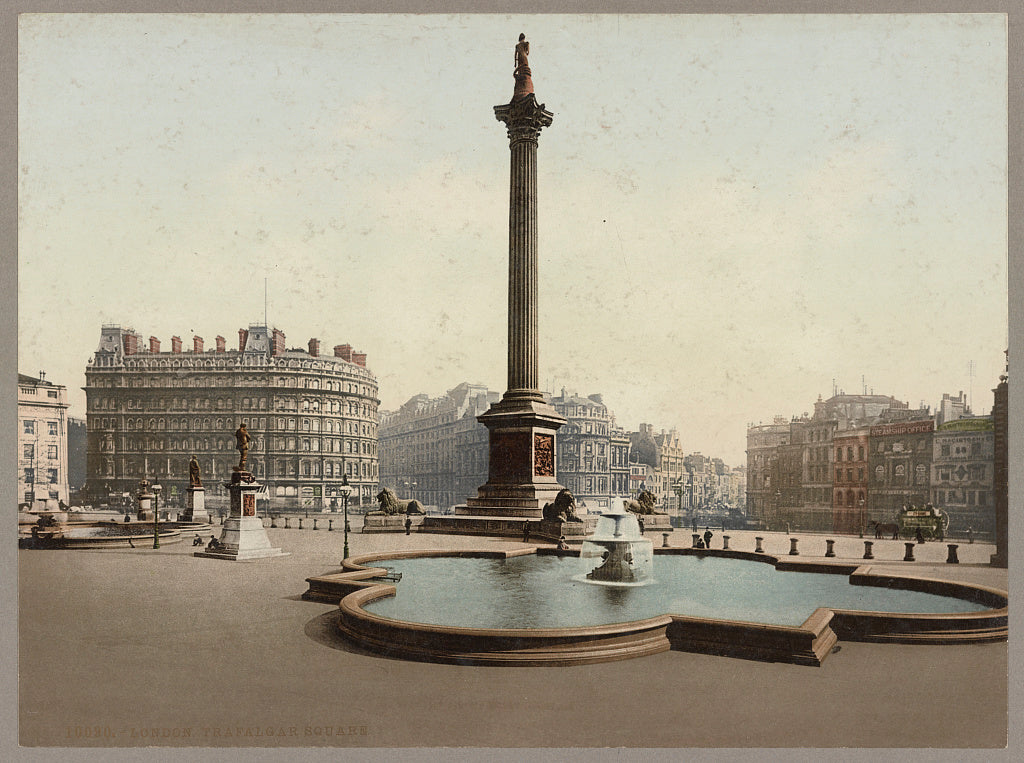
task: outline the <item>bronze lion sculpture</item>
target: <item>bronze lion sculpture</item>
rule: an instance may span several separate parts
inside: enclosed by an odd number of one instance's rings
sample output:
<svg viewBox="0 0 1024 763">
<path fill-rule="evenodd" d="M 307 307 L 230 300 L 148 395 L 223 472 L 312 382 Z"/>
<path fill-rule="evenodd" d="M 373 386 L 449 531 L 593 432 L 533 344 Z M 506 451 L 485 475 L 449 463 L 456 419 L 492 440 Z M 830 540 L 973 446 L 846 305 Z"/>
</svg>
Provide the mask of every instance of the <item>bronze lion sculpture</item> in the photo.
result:
<svg viewBox="0 0 1024 763">
<path fill-rule="evenodd" d="M 562 488 L 557 495 L 554 502 L 545 504 L 543 511 L 543 519 L 550 521 L 573 522 L 580 522 L 582 521 L 576 513 L 576 501 L 570 490 Z"/>
<path fill-rule="evenodd" d="M 629 500 L 625 502 L 625 508 L 630 512 L 640 515 L 649 515 L 659 513 L 655 509 L 656 498 L 652 492 L 648 490 L 642 490 L 635 500 Z"/>
<path fill-rule="evenodd" d="M 385 487 L 377 494 L 376 499 L 379 503 L 380 507 L 380 513 L 387 515 L 414 514 L 424 514 L 426 513 L 422 505 L 416 499 L 398 499 L 393 491 L 389 488 Z"/>
</svg>

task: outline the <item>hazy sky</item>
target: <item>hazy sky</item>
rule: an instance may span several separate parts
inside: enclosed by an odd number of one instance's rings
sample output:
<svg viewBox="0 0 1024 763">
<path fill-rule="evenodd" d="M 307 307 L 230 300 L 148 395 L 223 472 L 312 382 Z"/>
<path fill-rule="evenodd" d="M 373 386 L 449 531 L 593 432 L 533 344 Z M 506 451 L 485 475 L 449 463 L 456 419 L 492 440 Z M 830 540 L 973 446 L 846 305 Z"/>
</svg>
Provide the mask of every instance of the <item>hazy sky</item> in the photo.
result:
<svg viewBox="0 0 1024 763">
<path fill-rule="evenodd" d="M 742 464 L 746 424 L 811 411 L 817 396 L 863 388 L 935 407 L 943 393 L 972 390 L 975 412 L 988 412 L 1006 348 L 1006 30 L 1000 15 L 774 16 L 556 16 L 137 15 L 21 15 L 19 34 L 19 370 L 69 386 L 73 415 L 84 416 L 84 369 L 105 323 L 117 323 L 163 340 L 224 336 L 237 348 L 237 329 L 264 318 L 264 278 L 269 280 L 268 320 L 286 333 L 288 346 L 353 344 L 379 378 L 382 408 L 395 408 L 417 392 L 437 395 L 465 380 L 504 391 L 509 152 L 505 129 L 491 109 L 512 97 L 513 46 L 526 31 L 537 97 L 555 116 L 539 144 L 540 376 L 546 389 L 602 393 L 621 426 L 679 427 L 684 447 Z"/>
</svg>

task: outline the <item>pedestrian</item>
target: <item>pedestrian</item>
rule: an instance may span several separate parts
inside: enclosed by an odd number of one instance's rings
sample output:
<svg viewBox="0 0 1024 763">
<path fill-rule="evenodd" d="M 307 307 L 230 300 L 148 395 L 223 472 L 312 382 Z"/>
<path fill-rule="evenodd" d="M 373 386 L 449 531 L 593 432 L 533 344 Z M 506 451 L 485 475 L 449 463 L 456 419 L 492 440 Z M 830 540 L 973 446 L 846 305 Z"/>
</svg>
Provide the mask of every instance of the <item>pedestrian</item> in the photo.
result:
<svg viewBox="0 0 1024 763">
<path fill-rule="evenodd" d="M 711 548 L 711 542 L 713 534 L 707 526 L 705 532 L 703 536 L 704 543 L 706 548 Z"/>
<path fill-rule="evenodd" d="M 405 528 L 407 536 L 411 534 L 412 521 L 410 516 L 407 514 L 405 521 Z"/>
<path fill-rule="evenodd" d="M 966 532 L 969 543 L 969 544 L 973 544 L 973 532 L 972 527 L 969 526 Z"/>
<path fill-rule="evenodd" d="M 203 543 L 202 539 L 199 534 L 196 534 L 194 539 L 193 542 L 193 546 L 199 546 L 203 545 Z"/>
<path fill-rule="evenodd" d="M 638 522 L 640 533 L 642 536 L 644 534 L 645 530 L 645 525 L 643 517 L 638 517 Z"/>
<path fill-rule="evenodd" d="M 921 544 L 925 543 L 925 541 L 921 527 L 917 527 L 915 535 L 915 539 L 917 544 Z"/>
<path fill-rule="evenodd" d="M 566 542 L 564 535 L 561 535 L 557 547 L 558 550 L 569 550 L 569 546 Z"/>
<path fill-rule="evenodd" d="M 525 521 L 523 528 L 523 542 L 528 543 L 530 539 L 530 525 L 529 521 Z"/>
<path fill-rule="evenodd" d="M 706 548 L 706 546 L 703 540 L 699 537 L 698 537 L 693 548 L 702 549 Z"/>
<path fill-rule="evenodd" d="M 134 549 L 135 547 L 133 543 L 131 538 L 129 536 L 128 541 L 128 545 L 132 548 Z"/>
</svg>

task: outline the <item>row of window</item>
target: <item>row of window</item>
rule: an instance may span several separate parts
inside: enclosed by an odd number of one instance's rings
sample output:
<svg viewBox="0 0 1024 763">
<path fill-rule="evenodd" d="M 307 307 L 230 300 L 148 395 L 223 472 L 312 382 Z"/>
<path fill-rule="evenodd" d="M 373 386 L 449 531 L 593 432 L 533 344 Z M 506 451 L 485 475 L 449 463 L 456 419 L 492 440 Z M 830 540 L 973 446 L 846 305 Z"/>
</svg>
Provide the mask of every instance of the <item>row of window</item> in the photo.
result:
<svg viewBox="0 0 1024 763">
<path fill-rule="evenodd" d="M 36 477 L 36 469 L 32 467 L 25 467 L 23 471 L 22 481 L 26 484 L 34 484 Z M 58 479 L 58 468 L 47 468 L 45 472 L 47 483 L 57 483 Z"/>
<path fill-rule="evenodd" d="M 27 419 L 23 419 L 23 434 L 36 434 L 37 432 L 37 420 Z M 57 436 L 59 433 L 58 422 L 54 421 L 46 421 L 46 422 L 38 422 L 41 425 L 45 423 L 46 427 L 47 435 L 52 436 Z"/>
<path fill-rule="evenodd" d="M 32 459 L 36 457 L 35 448 L 34 444 L 23 444 L 23 459 Z M 58 457 L 58 445 L 46 445 L 46 458 L 49 460 L 56 460 Z"/>
</svg>

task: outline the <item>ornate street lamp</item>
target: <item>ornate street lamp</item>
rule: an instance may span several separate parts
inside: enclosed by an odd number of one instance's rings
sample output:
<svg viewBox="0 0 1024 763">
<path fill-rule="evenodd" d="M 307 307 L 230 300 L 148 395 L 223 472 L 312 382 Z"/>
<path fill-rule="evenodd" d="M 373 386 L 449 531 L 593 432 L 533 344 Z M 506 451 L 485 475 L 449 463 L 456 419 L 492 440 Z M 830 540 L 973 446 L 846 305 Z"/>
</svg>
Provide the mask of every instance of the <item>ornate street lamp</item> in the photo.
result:
<svg viewBox="0 0 1024 763">
<path fill-rule="evenodd" d="M 162 486 L 156 483 L 151 486 L 151 488 L 154 494 L 154 538 L 153 549 L 160 549 L 158 532 L 159 520 L 159 496 L 162 490 Z"/>
<path fill-rule="evenodd" d="M 343 559 L 349 557 L 349 547 L 348 536 L 350 529 L 348 518 L 348 499 L 353 487 L 349 485 L 347 475 L 344 475 L 341 486 L 338 489 L 343 499 L 344 515 L 344 555 Z"/>
</svg>

